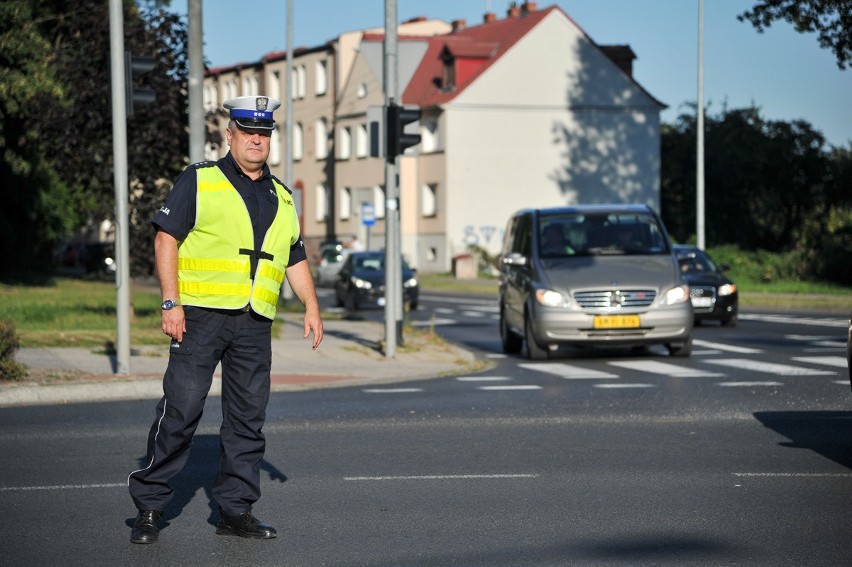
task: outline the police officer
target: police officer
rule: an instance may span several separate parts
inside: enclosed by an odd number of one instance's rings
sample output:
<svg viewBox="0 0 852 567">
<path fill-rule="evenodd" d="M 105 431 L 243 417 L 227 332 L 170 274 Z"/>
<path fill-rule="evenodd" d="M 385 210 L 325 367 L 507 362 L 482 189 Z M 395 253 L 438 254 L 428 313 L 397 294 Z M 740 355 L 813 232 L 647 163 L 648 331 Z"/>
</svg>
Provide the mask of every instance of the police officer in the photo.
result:
<svg viewBox="0 0 852 567">
<path fill-rule="evenodd" d="M 313 335 L 312 345 L 315 350 L 323 339 L 322 320 L 290 190 L 271 174 L 267 164 L 274 112 L 281 102 L 264 96 L 243 96 L 224 102 L 231 116 L 226 133 L 230 151 L 222 160 L 191 165 L 177 179 L 163 206 L 154 216 L 156 263 L 162 295 L 162 332 L 171 338 L 169 363 L 163 379 L 164 395 L 157 405 L 144 467 L 128 475 L 129 492 L 139 512 L 132 528 L 131 542 L 143 544 L 155 542 L 159 534 L 159 521 L 173 493 L 168 481 L 185 466 L 191 441 L 201 416 L 216 366 L 221 363 L 223 421 L 220 432 L 221 458 L 212 493 L 221 510 L 216 534 L 265 539 L 276 537 L 275 529 L 252 516 L 252 506 L 260 496 L 260 467 L 266 444 L 262 430 L 270 390 L 271 348 L 271 326 L 285 273 L 292 290 L 305 306 L 304 339 Z"/>
</svg>

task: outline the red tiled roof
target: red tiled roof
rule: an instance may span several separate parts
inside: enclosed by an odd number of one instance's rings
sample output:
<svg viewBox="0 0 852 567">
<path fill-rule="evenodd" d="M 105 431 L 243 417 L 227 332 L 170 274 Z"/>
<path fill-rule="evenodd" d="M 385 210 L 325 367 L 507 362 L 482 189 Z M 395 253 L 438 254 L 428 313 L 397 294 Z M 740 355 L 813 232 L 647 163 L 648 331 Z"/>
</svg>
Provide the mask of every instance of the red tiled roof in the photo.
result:
<svg viewBox="0 0 852 567">
<path fill-rule="evenodd" d="M 447 35 L 430 38 L 427 51 L 402 96 L 402 103 L 424 106 L 431 106 L 444 103 L 457 96 L 544 18 L 554 10 L 560 10 L 556 5 L 548 8 L 518 16 L 466 28 Z M 458 84 L 453 91 L 442 91 L 435 82 L 435 78 L 440 78 L 444 76 L 442 56 L 446 51 L 454 57 L 483 59 L 481 64 Z"/>
</svg>

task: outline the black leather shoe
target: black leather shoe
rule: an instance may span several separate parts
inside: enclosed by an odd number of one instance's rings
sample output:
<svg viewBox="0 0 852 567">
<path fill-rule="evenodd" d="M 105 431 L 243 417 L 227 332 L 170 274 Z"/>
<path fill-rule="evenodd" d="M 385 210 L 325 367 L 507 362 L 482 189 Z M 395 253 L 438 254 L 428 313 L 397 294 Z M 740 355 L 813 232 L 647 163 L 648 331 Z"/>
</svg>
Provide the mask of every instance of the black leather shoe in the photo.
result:
<svg viewBox="0 0 852 567">
<path fill-rule="evenodd" d="M 157 541 L 159 532 L 159 523 L 162 513 L 158 511 L 146 510 L 140 510 L 133 525 L 130 541 L 133 543 L 140 544 L 149 544 Z"/>
<path fill-rule="evenodd" d="M 256 518 L 249 512 L 246 512 L 237 516 L 233 517 L 222 516 L 217 525 L 216 535 L 234 535 L 247 538 L 262 539 L 276 538 L 277 534 L 276 530 L 272 527 L 263 523 Z"/>
</svg>

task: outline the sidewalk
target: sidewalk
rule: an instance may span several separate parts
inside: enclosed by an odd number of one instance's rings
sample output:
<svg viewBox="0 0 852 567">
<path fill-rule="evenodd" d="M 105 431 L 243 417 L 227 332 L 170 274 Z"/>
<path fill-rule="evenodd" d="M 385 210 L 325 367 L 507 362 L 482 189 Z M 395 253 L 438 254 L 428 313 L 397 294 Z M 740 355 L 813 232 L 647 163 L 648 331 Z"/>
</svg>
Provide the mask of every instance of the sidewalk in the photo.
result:
<svg viewBox="0 0 852 567">
<path fill-rule="evenodd" d="M 287 321 L 283 323 L 279 338 L 273 340 L 272 391 L 298 390 L 357 385 L 379 385 L 403 381 L 461 374 L 478 370 L 481 364 L 471 353 L 421 331 L 404 335 L 404 346 L 397 346 L 394 358 L 387 358 L 380 349 L 384 336 L 384 324 L 370 321 L 326 320 L 324 324 L 324 340 L 316 351 L 312 351 L 309 340 L 302 340 L 303 329 L 301 322 Z M 18 351 L 15 358 L 43 378 L 36 381 L 0 382 L 0 407 L 16 405 L 72 403 L 129 399 L 156 399 L 162 396 L 162 377 L 168 362 L 168 342 L 160 346 L 149 346 L 132 349 L 128 375 L 115 374 L 116 356 L 85 348 L 25 348 Z M 221 393 L 220 369 L 217 369 L 210 393 L 217 396 Z"/>
</svg>

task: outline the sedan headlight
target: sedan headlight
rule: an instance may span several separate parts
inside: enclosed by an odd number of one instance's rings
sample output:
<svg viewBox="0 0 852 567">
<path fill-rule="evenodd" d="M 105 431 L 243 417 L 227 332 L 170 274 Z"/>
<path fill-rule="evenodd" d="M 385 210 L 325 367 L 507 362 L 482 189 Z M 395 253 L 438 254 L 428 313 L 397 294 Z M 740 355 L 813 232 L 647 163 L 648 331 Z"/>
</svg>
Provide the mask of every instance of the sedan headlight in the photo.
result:
<svg viewBox="0 0 852 567">
<path fill-rule="evenodd" d="M 667 290 L 663 298 L 662 305 L 676 305 L 690 300 L 688 285 L 684 284 Z"/>
<path fill-rule="evenodd" d="M 737 289 L 735 284 L 731 283 L 732 284 L 725 284 L 719 287 L 718 292 L 718 296 L 726 296 L 735 293 Z"/>
<path fill-rule="evenodd" d="M 352 275 L 351 280 L 352 284 L 358 288 L 365 289 L 371 289 L 373 285 L 369 281 L 353 276 Z"/>
<path fill-rule="evenodd" d="M 416 278 L 412 277 L 404 281 L 403 286 L 405 288 L 412 288 L 417 287 L 418 283 Z"/>
<path fill-rule="evenodd" d="M 569 303 L 569 299 L 562 293 L 554 290 L 544 289 L 536 289 L 535 296 L 539 304 L 549 307 L 567 307 Z"/>
</svg>

